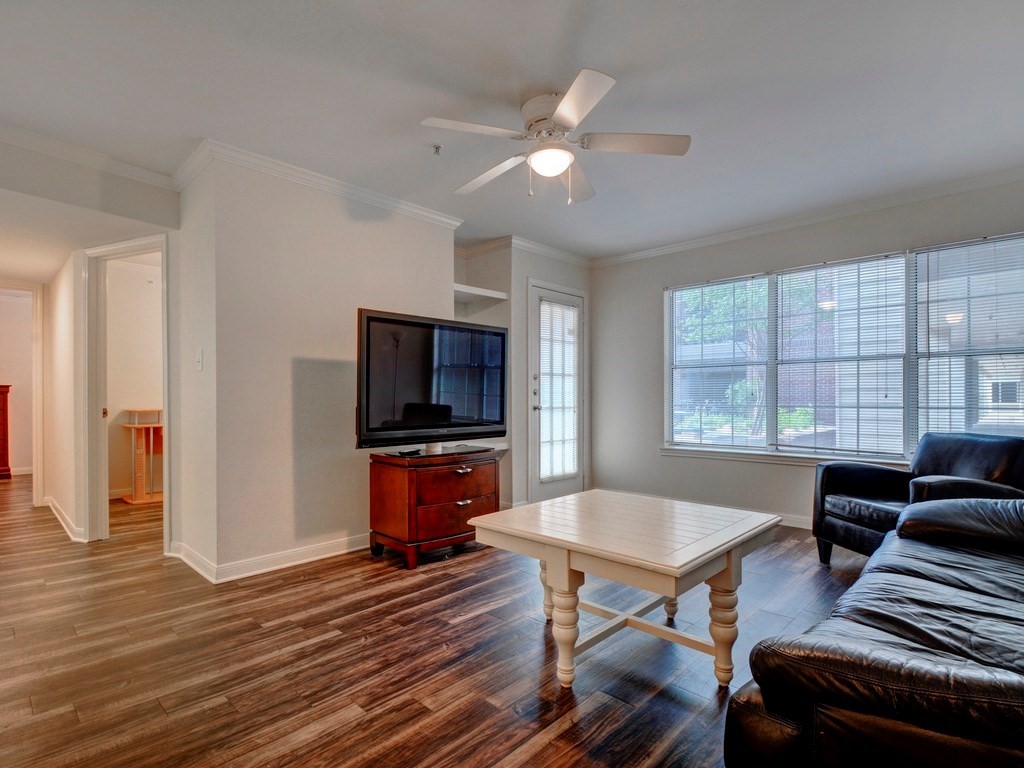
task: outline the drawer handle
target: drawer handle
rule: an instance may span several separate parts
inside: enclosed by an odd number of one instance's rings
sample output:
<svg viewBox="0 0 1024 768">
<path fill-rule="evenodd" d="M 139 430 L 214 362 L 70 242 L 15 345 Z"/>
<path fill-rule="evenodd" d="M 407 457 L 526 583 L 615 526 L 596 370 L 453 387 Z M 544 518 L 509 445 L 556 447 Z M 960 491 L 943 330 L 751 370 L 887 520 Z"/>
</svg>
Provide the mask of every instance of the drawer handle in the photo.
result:
<svg viewBox="0 0 1024 768">
<path fill-rule="evenodd" d="M 456 506 L 461 507 L 467 506 L 471 504 L 473 500 L 461 500 L 463 501 L 459 501 L 455 502 Z"/>
<path fill-rule="evenodd" d="M 457 474 L 463 475 L 471 473 L 474 468 L 470 467 L 463 466 L 453 471 Z"/>
</svg>

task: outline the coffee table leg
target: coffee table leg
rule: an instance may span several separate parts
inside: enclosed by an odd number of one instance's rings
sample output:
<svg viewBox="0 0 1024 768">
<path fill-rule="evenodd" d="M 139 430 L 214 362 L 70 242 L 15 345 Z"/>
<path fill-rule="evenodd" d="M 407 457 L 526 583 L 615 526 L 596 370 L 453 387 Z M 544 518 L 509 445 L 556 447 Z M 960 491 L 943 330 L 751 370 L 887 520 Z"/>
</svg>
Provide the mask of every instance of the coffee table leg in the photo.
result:
<svg viewBox="0 0 1024 768">
<path fill-rule="evenodd" d="M 728 686 L 733 677 L 732 648 L 738 636 L 737 622 L 738 614 L 736 607 L 738 602 L 737 589 L 741 581 L 740 556 L 731 552 L 727 554 L 728 564 L 726 568 L 706 581 L 710 588 L 710 622 L 709 631 L 715 647 L 715 674 L 721 686 Z"/>
<path fill-rule="evenodd" d="M 579 636 L 579 613 L 578 609 L 579 599 L 577 590 L 565 591 L 553 589 L 553 622 L 552 633 L 558 649 L 557 676 L 563 687 L 571 687 L 575 677 L 574 647 Z"/>
<path fill-rule="evenodd" d="M 544 574 L 546 585 L 552 590 L 553 616 L 552 634 L 558 649 L 557 670 L 557 677 L 563 687 L 570 687 L 575 677 L 575 645 L 579 635 L 578 589 L 584 584 L 584 573 L 570 568 L 570 553 L 566 550 L 549 546 L 544 561 L 546 566 Z"/>
<path fill-rule="evenodd" d="M 540 563 L 540 573 L 539 577 L 544 590 L 543 605 L 544 614 L 549 621 L 552 617 L 553 612 L 552 589 L 548 586 L 547 579 L 547 567 L 546 562 L 542 560 Z"/>
<path fill-rule="evenodd" d="M 669 598 L 664 605 L 666 616 L 670 619 L 674 619 L 678 611 L 678 600 L 675 598 Z"/>
</svg>

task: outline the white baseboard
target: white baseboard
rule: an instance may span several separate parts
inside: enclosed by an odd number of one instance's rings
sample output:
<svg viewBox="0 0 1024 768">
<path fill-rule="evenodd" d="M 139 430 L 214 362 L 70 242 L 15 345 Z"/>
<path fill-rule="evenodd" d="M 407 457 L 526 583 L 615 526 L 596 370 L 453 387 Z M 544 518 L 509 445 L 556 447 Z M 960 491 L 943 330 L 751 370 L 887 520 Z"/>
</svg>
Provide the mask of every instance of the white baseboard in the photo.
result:
<svg viewBox="0 0 1024 768">
<path fill-rule="evenodd" d="M 787 514 L 780 514 L 779 517 L 782 517 L 782 525 L 798 528 L 810 530 L 812 526 L 811 518 L 809 514 L 805 515 Z"/>
<path fill-rule="evenodd" d="M 65 530 L 69 538 L 74 542 L 83 543 L 87 541 L 84 530 L 75 526 L 56 500 L 49 496 L 44 498 L 44 502 L 51 510 L 62 526 Z"/>
<path fill-rule="evenodd" d="M 12 475 L 32 475 L 33 471 L 32 467 L 23 467 L 19 468 L 11 468 Z"/>
<path fill-rule="evenodd" d="M 209 581 L 217 584 L 216 573 L 217 569 L 215 565 L 207 559 L 187 546 L 179 542 L 171 542 L 169 551 L 164 554 L 175 557 L 180 559 Z"/>
<path fill-rule="evenodd" d="M 369 533 L 365 534 L 314 544 L 252 558 L 216 565 L 180 542 L 172 542 L 166 555 L 178 557 L 212 583 L 221 583 L 355 551 L 369 547 Z"/>
</svg>

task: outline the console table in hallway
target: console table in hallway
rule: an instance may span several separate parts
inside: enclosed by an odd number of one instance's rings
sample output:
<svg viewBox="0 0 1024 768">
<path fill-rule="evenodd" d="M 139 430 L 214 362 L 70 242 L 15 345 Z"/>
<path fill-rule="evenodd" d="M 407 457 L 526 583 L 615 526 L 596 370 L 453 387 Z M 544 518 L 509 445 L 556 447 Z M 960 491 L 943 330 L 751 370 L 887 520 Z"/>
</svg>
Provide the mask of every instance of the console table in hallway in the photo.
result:
<svg viewBox="0 0 1024 768">
<path fill-rule="evenodd" d="M 162 502 L 163 494 L 155 490 L 155 456 L 163 452 L 163 426 L 161 422 L 162 409 L 126 409 L 130 422 L 121 426 L 131 431 L 131 451 L 132 493 L 123 497 L 124 502 L 135 505 Z M 140 417 L 156 419 L 153 421 L 140 421 Z"/>
<path fill-rule="evenodd" d="M 627 626 L 714 656 L 716 676 L 721 686 L 727 686 L 733 677 L 732 648 L 737 636 L 737 597 L 743 556 L 771 541 L 781 518 L 770 514 L 623 492 L 591 490 L 476 517 L 468 522 L 476 527 L 476 541 L 538 559 L 544 592 L 544 613 L 553 621 L 552 632 L 558 648 L 557 675 L 563 687 L 570 687 L 575 677 L 575 656 Z M 677 597 L 703 581 L 710 585 L 710 642 L 641 617 L 662 604 L 671 619 L 677 611 Z M 624 612 L 579 600 L 578 593 L 587 573 L 655 593 L 654 597 Z M 604 617 L 607 621 L 580 638 L 579 609 Z"/>
</svg>

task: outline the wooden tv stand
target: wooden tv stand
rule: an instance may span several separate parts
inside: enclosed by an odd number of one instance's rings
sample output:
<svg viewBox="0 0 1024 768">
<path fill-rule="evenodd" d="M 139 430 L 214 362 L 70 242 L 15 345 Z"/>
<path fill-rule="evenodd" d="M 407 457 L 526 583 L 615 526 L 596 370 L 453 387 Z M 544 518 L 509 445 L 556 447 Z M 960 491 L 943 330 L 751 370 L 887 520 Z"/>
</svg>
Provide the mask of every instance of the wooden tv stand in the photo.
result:
<svg viewBox="0 0 1024 768">
<path fill-rule="evenodd" d="M 370 455 L 370 547 L 372 556 L 380 556 L 385 545 L 403 553 L 409 570 L 417 568 L 419 552 L 475 540 L 475 529 L 466 522 L 469 518 L 499 510 L 499 461 L 506 451 L 489 449 L 483 450 L 461 446 L 441 453 L 401 456 L 377 453 Z"/>
</svg>

